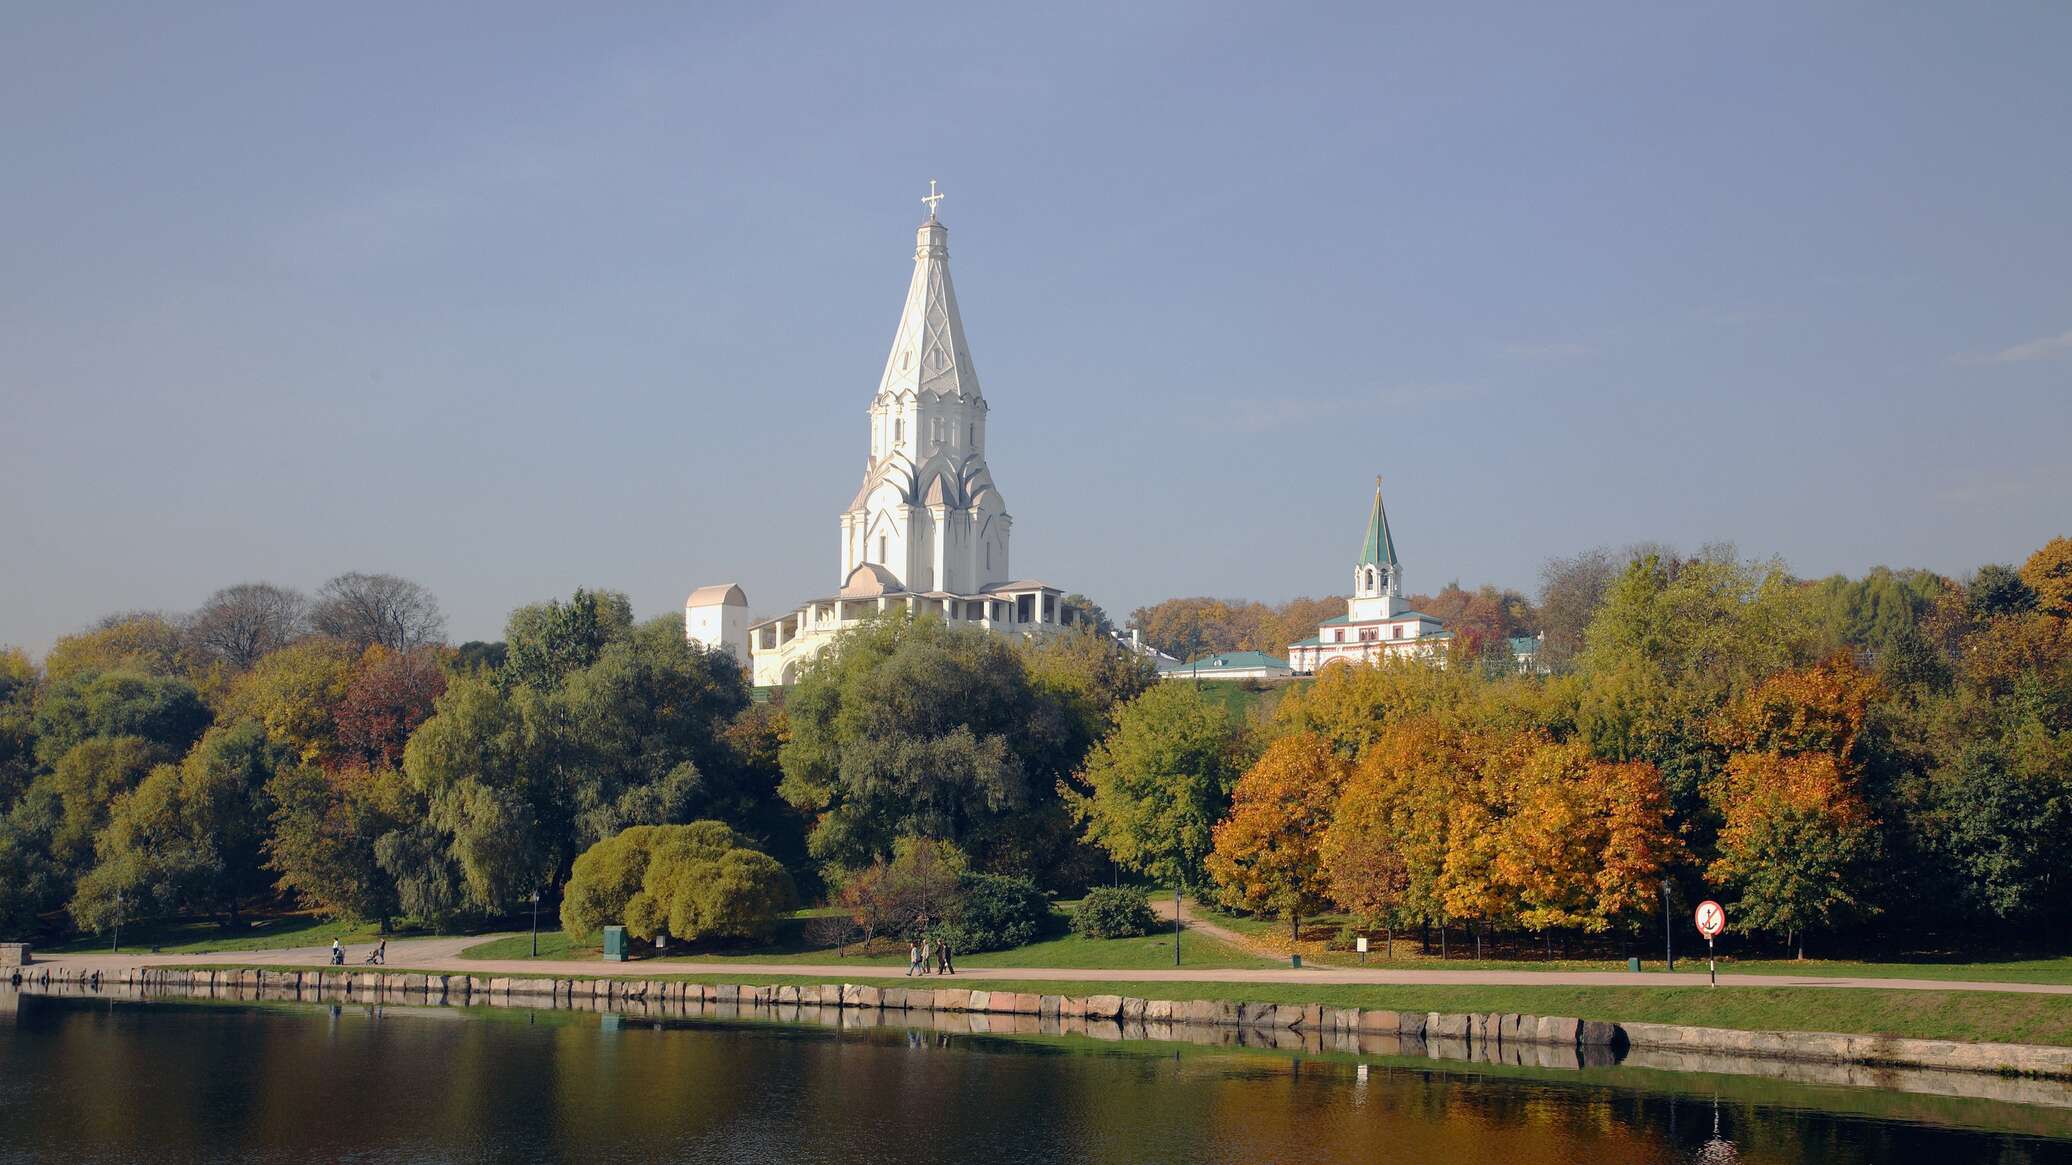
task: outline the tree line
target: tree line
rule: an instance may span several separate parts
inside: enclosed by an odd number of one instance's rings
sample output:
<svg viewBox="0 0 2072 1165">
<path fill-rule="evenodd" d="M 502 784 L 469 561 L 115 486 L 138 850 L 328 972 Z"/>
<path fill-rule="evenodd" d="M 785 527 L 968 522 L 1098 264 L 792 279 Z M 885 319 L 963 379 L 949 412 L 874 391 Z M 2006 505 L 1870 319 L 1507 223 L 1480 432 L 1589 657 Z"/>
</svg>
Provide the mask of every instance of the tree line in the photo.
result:
<svg viewBox="0 0 2072 1165">
<path fill-rule="evenodd" d="M 761 699 L 732 658 L 687 643 L 675 615 L 639 622 L 623 594 L 589 589 L 513 611 L 500 644 L 444 645 L 437 603 L 421 588 L 387 575 L 342 575 L 310 598 L 259 583 L 224 589 L 191 615 L 125 614 L 58 642 L 38 667 L 17 651 L 0 654 L 0 931 L 100 930 L 124 918 L 239 915 L 286 902 L 348 917 L 446 927 L 560 899 L 582 856 L 638 827 L 697 827 L 667 845 L 645 833 L 590 861 L 655 931 L 666 917 L 717 935 L 755 930 L 737 903 L 701 897 L 724 869 L 758 911 L 795 899 L 844 902 L 857 917 L 945 916 L 914 854 L 1010 919 L 1040 890 L 1075 892 L 1125 871 L 1290 922 L 1331 908 L 1370 928 L 1469 927 L 1477 932 L 1637 934 L 1670 897 L 1721 896 L 1738 924 L 1779 939 L 1874 934 L 1885 919 L 2006 938 L 2072 911 L 2054 856 L 2072 835 L 2072 540 L 2056 539 L 2017 568 L 1988 565 L 1961 582 L 1914 570 L 1810 581 L 1714 547 L 1696 554 L 1592 552 L 1550 565 L 1535 603 L 1494 596 L 1489 606 L 1538 619 L 1556 668 L 1533 675 L 1465 660 L 1329 668 L 1237 714 L 1215 691 L 1165 682 L 1091 624 L 1041 642 L 1020 642 L 927 619 L 885 618 L 848 632 L 791 688 Z"/>
<path fill-rule="evenodd" d="M 1615 568 L 1601 551 L 1551 567 L 1542 609 L 1596 592 L 1553 674 L 1413 663 L 1328 668 L 1311 684 L 1290 690 L 1257 724 L 1230 724 L 1184 685 L 1158 690 L 1124 708 L 1068 795 L 1088 835 L 1123 864 L 1163 883 L 1199 887 L 1236 906 L 1289 919 L 1340 908 L 1365 928 L 1460 926 L 1484 932 L 1635 934 L 1665 902 L 1721 897 L 1737 926 L 1802 950 L 1808 935 L 1880 938 L 1882 924 L 1904 919 L 1909 933 L 1966 933 L 2010 941 L 2072 915 L 2072 891 L 2054 857 L 2072 838 L 2072 540 L 2058 538 L 2016 568 L 1989 564 L 1961 584 L 1919 570 L 1805 582 L 1774 562 L 1741 562 L 1723 547 L 1684 559 L 1651 549 Z"/>
</svg>

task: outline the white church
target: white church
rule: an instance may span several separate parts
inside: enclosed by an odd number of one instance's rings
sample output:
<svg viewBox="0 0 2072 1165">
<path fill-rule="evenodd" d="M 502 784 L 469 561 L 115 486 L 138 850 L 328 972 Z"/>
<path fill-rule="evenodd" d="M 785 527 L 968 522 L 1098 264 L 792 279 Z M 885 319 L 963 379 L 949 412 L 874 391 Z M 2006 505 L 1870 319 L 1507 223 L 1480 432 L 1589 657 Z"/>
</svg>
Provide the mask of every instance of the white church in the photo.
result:
<svg viewBox="0 0 2072 1165">
<path fill-rule="evenodd" d="M 1323 622 L 1317 636 L 1289 645 L 1288 663 L 1296 674 L 1312 673 L 1335 661 L 1376 663 L 1384 659 L 1408 657 L 1437 661 L 1453 636 L 1439 619 L 1409 608 L 1402 595 L 1402 573 L 1383 502 L 1380 480 L 1377 476 L 1370 515 L 1359 558 L 1354 565 L 1354 591 L 1346 614 Z"/>
<path fill-rule="evenodd" d="M 1062 602 L 1064 591 L 1041 581 L 1014 578 L 1010 569 L 1011 518 L 984 459 L 989 407 L 980 390 L 950 278 L 946 228 L 935 215 L 942 197 L 931 184 L 928 219 L 917 230 L 913 276 L 878 389 L 869 406 L 870 450 L 861 485 L 840 517 L 841 554 L 838 589 L 779 617 L 750 622 L 746 592 L 733 583 L 699 587 L 686 599 L 685 626 L 689 640 L 729 651 L 749 667 L 757 686 L 788 685 L 843 629 L 888 612 L 934 615 L 959 625 L 1019 636 L 1046 636 L 1076 621 L 1078 612 Z"/>
</svg>

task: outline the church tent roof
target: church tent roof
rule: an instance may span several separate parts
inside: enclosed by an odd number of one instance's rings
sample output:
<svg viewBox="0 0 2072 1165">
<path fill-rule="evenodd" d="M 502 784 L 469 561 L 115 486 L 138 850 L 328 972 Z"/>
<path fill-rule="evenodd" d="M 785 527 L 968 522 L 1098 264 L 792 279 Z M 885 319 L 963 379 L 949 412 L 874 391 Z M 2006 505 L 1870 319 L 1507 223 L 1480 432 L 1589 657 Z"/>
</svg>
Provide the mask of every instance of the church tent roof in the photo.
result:
<svg viewBox="0 0 2072 1165">
<path fill-rule="evenodd" d="M 1381 489 L 1381 479 L 1377 476 L 1376 487 L 1360 558 L 1356 565 L 1373 565 L 1400 568 L 1386 516 Z"/>
</svg>

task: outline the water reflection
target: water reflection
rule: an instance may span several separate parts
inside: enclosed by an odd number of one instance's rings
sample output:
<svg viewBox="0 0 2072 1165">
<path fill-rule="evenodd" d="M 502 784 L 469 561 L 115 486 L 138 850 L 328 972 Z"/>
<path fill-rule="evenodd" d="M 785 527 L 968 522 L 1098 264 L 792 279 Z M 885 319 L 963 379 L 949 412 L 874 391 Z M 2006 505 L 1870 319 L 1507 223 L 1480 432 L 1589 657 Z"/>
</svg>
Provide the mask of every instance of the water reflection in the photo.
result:
<svg viewBox="0 0 2072 1165">
<path fill-rule="evenodd" d="M 504 1161 L 941 1162 L 1504 1162 L 1939 1162 L 2072 1160 L 2067 1144 L 2033 1134 L 2072 1135 L 2072 1113 L 2019 1109 L 2010 1114 L 1936 1097 L 1861 1097 L 1858 1111 L 1837 1111 L 1834 1093 L 1766 1080 L 1723 1081 L 1720 1096 L 1637 1087 L 1616 1069 L 1563 1073 L 1155 1044 L 1102 1044 L 1075 1037 L 954 1033 L 921 1025 L 852 1026 L 838 1013 L 820 1026 L 717 1022 L 527 1009 L 465 1009 L 353 1004 L 141 1003 L 26 997 L 0 1043 L 0 1161 Z M 2003 1118 L 2000 1130 L 1945 1126 Z"/>
</svg>

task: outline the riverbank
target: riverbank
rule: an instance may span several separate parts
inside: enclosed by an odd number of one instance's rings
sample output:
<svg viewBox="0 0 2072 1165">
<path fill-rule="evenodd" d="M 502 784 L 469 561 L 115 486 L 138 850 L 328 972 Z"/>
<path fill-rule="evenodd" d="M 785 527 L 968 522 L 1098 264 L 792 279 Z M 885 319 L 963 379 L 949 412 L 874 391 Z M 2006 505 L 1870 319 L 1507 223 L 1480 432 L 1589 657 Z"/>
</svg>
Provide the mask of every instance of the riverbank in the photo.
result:
<svg viewBox="0 0 2072 1165">
<path fill-rule="evenodd" d="M 2072 1081 L 2072 1045 L 1912 1038 L 1882 1033 L 1743 1029 L 1501 1010 L 1421 1010 L 1411 1006 L 1362 1006 L 1339 999 L 1287 998 L 1287 988 L 1236 998 L 1227 985 L 1197 984 L 1156 999 L 1098 990 L 1072 995 L 1044 993 L 1044 985 L 993 981 L 967 986 L 920 986 L 913 980 L 739 982 L 737 977 L 678 977 L 466 975 L 403 968 L 367 970 L 139 966 L 108 968 L 39 964 L 22 970 L 22 983 L 30 989 L 98 991 L 120 987 L 148 993 L 277 995 L 286 998 L 423 1001 L 432 1004 L 639 1007 L 699 1005 L 987 1016 L 1010 1026 L 1049 1021 L 1118 1026 L 1117 1038 L 1165 1038 L 1199 1028 L 1301 1047 L 1328 1042 L 1395 1041 L 1383 1054 L 1427 1054 L 1500 1063 L 1607 1062 L 1633 1051 L 1679 1056 L 1730 1057 L 1863 1067 L 2013 1075 Z"/>
</svg>

